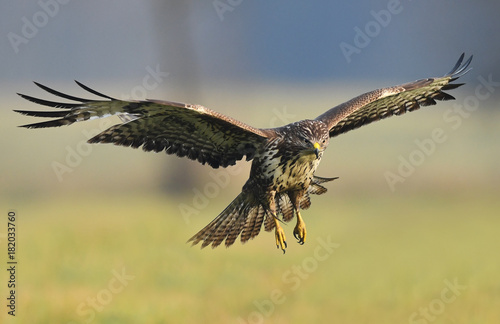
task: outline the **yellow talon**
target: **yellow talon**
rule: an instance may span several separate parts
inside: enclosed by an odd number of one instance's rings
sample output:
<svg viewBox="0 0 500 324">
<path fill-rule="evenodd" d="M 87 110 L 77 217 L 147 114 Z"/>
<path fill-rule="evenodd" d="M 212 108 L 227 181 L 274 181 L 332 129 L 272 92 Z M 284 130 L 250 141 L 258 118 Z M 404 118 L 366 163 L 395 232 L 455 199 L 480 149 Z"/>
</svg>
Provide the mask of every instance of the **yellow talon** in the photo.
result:
<svg viewBox="0 0 500 324">
<path fill-rule="evenodd" d="M 305 243 L 306 239 L 306 232 L 307 234 L 305 223 L 302 218 L 299 211 L 297 211 L 297 222 L 296 227 L 295 227 L 293 232 L 294 236 L 298 241 L 298 243 L 302 245 Z"/>
<path fill-rule="evenodd" d="M 287 246 L 286 239 L 284 231 L 280 225 L 278 220 L 275 216 L 274 220 L 275 222 L 275 235 L 277 248 L 281 248 L 284 254 Z"/>
</svg>

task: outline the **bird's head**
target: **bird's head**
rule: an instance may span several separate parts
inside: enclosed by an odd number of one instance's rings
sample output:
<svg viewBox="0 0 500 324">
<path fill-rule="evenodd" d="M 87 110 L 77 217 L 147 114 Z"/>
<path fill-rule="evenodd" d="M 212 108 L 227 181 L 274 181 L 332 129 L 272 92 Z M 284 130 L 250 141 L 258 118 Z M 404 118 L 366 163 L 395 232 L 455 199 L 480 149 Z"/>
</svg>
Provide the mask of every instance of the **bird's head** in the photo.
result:
<svg viewBox="0 0 500 324">
<path fill-rule="evenodd" d="M 308 156 L 316 159 L 321 158 L 323 152 L 329 144 L 329 132 L 324 123 L 319 121 L 311 120 L 303 120 L 290 125 L 290 130 L 287 135 L 287 139 L 299 153 L 301 156 Z"/>
</svg>

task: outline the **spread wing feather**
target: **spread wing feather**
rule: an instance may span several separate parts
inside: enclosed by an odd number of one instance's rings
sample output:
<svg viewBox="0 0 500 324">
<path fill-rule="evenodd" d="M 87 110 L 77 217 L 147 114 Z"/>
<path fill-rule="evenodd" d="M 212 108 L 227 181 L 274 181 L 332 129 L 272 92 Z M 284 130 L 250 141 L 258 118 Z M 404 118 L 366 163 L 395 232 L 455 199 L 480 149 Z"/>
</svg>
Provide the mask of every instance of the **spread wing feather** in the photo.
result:
<svg viewBox="0 0 500 324">
<path fill-rule="evenodd" d="M 225 167 L 234 164 L 245 156 L 247 160 L 252 159 L 258 147 L 265 141 L 272 131 L 257 129 L 202 106 L 158 100 L 132 101 L 124 101 L 113 98 L 96 91 L 76 81 L 79 87 L 103 99 L 95 100 L 85 99 L 65 94 L 35 82 L 36 85 L 53 95 L 72 101 L 68 103 L 51 101 L 20 94 L 23 98 L 41 105 L 62 109 L 53 111 L 35 111 L 15 110 L 27 116 L 57 118 L 52 120 L 21 126 L 29 128 L 37 128 L 54 127 L 71 124 L 76 122 L 116 115 L 120 117 L 122 123 L 111 127 L 89 140 L 90 143 L 113 143 L 117 145 L 128 146 L 136 148 L 141 146 L 146 151 L 153 151 L 157 152 L 165 150 L 169 154 L 175 154 L 179 156 L 186 156 L 203 164 L 207 163 L 214 168 L 221 166 Z"/>
<path fill-rule="evenodd" d="M 451 100 L 456 98 L 442 91 L 456 88 L 464 84 L 454 84 L 450 83 L 469 71 L 468 67 L 472 59 L 472 56 L 462 64 L 464 58 L 464 54 L 462 54 L 454 67 L 449 73 L 442 77 L 424 79 L 392 87 L 375 90 L 361 95 L 329 110 L 315 119 L 324 122 L 330 130 L 330 138 L 368 124 L 375 121 L 395 115 L 400 115 L 410 111 L 417 110 L 422 106 L 435 105 L 437 100 Z"/>
</svg>

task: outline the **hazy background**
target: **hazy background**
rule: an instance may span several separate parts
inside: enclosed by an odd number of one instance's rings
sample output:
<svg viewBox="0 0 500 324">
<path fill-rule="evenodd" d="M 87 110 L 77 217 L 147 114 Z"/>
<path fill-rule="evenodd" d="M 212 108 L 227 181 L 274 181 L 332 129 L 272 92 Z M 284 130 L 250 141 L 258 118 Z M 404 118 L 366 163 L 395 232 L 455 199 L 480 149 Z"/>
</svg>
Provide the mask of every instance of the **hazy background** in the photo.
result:
<svg viewBox="0 0 500 324">
<path fill-rule="evenodd" d="M 498 268 L 498 200 L 500 173 L 498 86 L 491 87 L 487 99 L 478 99 L 475 90 L 483 80 L 500 80 L 499 59 L 500 4 L 496 1 L 358 1 L 354 2 L 234 1 L 133 1 L 5 2 L 1 3 L 0 84 L 0 144 L 2 148 L 0 191 L 3 214 L 13 208 L 20 216 L 18 233 L 20 266 L 19 315 L 28 317 L 28 308 L 42 321 L 107 322 L 197 322 L 203 319 L 231 322 L 277 322 L 314 321 L 405 322 L 414 312 L 438 298 L 445 279 L 458 279 L 469 287 L 460 301 L 435 311 L 435 322 L 449 323 L 483 314 L 484 322 L 495 322 L 500 296 L 496 272 L 478 274 L 474 269 Z M 33 84 L 33 80 L 76 96 L 88 96 L 72 80 L 77 80 L 112 97 L 137 99 L 154 98 L 201 104 L 258 127 L 271 127 L 306 118 L 314 118 L 329 108 L 368 90 L 448 73 L 462 52 L 474 55 L 473 69 L 459 80 L 467 84 L 450 93 L 457 98 L 408 115 L 380 122 L 333 139 L 318 171 L 319 176 L 339 176 L 325 196 L 313 198 L 313 207 L 305 213 L 310 243 L 301 247 L 293 242 L 292 223 L 285 228 L 290 246 L 285 258 L 275 251 L 273 234 L 265 233 L 246 245 L 212 251 L 189 247 L 185 241 L 220 212 L 238 193 L 248 175 L 249 162 L 217 172 L 190 160 L 109 145 L 85 145 L 86 134 L 102 129 L 99 120 L 57 129 L 31 130 L 16 127 L 35 120 L 13 113 L 12 109 L 42 109 L 18 97 L 15 92 L 52 99 Z M 342 257 L 333 256 L 316 268 L 298 290 L 289 290 L 285 301 L 271 311 L 248 317 L 279 283 L 287 291 L 281 275 L 314 254 L 316 238 L 329 236 L 341 245 Z M 125 265 L 136 279 L 91 319 L 75 310 L 81 302 L 105 289 L 114 269 L 118 271 Z M 417 155 L 424 157 L 401 182 L 391 186 L 386 179 L 387 171 L 397 175 L 401 163 Z M 427 140 L 436 129 L 442 129 L 447 138 L 424 156 L 415 141 Z M 1 255 L 5 255 L 6 220 L 0 226 Z M 469 112 L 449 111 L 476 102 Z M 343 51 L 347 45 L 356 50 L 347 56 Z"/>
</svg>

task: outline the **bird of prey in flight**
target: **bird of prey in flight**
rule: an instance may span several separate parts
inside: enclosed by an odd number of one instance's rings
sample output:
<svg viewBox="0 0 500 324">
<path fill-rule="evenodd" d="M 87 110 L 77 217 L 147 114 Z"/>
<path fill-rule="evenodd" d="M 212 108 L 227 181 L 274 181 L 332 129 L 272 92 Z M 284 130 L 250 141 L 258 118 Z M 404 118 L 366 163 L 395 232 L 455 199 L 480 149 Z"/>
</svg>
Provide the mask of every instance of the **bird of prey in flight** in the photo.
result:
<svg viewBox="0 0 500 324">
<path fill-rule="evenodd" d="M 231 246 L 239 235 L 243 243 L 258 235 L 263 225 L 266 231 L 274 230 L 276 245 L 284 252 L 288 245 L 280 222 L 287 222 L 296 217 L 296 225 L 292 233 L 301 245 L 306 241 L 306 227 L 300 211 L 309 207 L 311 194 L 321 195 L 328 190 L 322 185 L 337 178 L 326 178 L 315 176 L 315 171 L 331 138 L 383 118 L 416 110 L 422 106 L 435 105 L 437 100 L 450 100 L 455 98 L 443 91 L 459 87 L 463 84 L 453 82 L 468 71 L 472 56 L 464 62 L 463 53 L 453 69 L 442 77 L 427 78 L 404 84 L 368 92 L 330 109 L 314 119 L 298 121 L 281 127 L 264 129 L 253 127 L 200 105 L 157 100 L 129 101 L 116 99 L 96 91 L 76 81 L 79 86 L 99 98 L 91 100 L 68 95 L 37 83 L 39 87 L 53 95 L 66 99 L 72 102 L 58 102 L 45 100 L 22 94 L 20 96 L 32 102 L 58 109 L 49 111 L 14 110 L 27 116 L 56 118 L 51 120 L 21 126 L 29 128 L 55 127 L 116 114 L 122 122 L 107 129 L 89 140 L 89 143 L 109 143 L 136 148 L 141 146 L 144 151 L 164 152 L 198 161 L 214 168 L 231 166 L 245 157 L 247 161 L 253 160 L 249 177 L 238 196 L 212 221 L 189 240 L 194 245 L 200 243 L 203 248 L 209 245 L 215 248 L 224 242 L 227 247 Z"/>
</svg>

